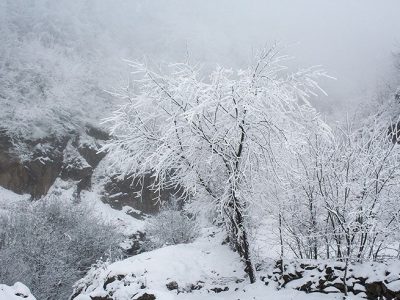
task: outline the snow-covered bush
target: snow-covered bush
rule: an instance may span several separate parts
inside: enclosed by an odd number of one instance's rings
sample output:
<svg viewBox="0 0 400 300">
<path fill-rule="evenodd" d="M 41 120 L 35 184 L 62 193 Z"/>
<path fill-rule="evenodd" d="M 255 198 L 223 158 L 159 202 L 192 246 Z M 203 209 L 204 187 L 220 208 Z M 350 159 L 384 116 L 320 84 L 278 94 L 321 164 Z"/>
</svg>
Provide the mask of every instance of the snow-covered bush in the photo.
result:
<svg viewBox="0 0 400 300">
<path fill-rule="evenodd" d="M 184 213 L 184 212 L 168 207 L 160 212 L 159 214 L 150 220 L 145 229 L 147 241 L 145 242 L 143 247 L 145 250 L 149 250 L 161 247 L 167 245 L 172 245 L 192 242 L 198 235 L 199 229 L 195 220 Z"/>
<path fill-rule="evenodd" d="M 119 240 L 119 236 L 114 227 L 106 224 L 99 219 L 91 215 L 87 205 L 65 203 L 60 199 L 49 199 L 18 206 L 7 216 L 3 214 L 0 218 L 0 282 L 7 284 L 12 284 L 18 280 L 31 287 L 33 294 L 40 299 L 67 299 L 72 290 L 72 284 L 84 275 L 91 265 L 100 259 L 106 259 L 110 254 L 118 251 L 117 247 Z"/>
</svg>

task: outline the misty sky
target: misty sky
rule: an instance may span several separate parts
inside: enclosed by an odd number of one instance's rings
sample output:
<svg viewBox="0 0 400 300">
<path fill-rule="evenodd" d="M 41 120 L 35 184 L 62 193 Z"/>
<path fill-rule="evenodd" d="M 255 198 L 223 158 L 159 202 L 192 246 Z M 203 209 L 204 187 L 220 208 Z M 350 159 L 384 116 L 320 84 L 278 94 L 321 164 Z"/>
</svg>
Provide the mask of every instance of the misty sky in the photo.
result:
<svg viewBox="0 0 400 300">
<path fill-rule="evenodd" d="M 248 66 L 254 50 L 266 46 L 270 46 L 277 42 L 284 48 L 284 53 L 294 57 L 291 67 L 322 65 L 335 80 L 323 80 L 322 86 L 330 96 L 318 98 L 316 105 L 328 111 L 333 110 L 348 103 L 359 103 L 373 94 L 379 84 L 390 80 L 393 69 L 393 53 L 400 50 L 400 0 L 189 0 L 48 0 L 9 0 L 8 7 L 16 6 L 12 9 L 5 10 L 4 2 L 0 1 L 0 20 L 10 17 L 11 30 L 18 23 L 17 34 L 26 31 L 50 33 L 57 32 L 63 47 L 72 46 L 84 62 L 89 57 L 97 57 L 95 52 L 102 52 L 98 63 L 104 75 L 105 80 L 100 80 L 106 90 L 111 83 L 112 69 L 125 70 L 121 59 L 135 59 L 147 56 L 153 61 L 175 62 L 184 60 L 189 51 L 192 62 L 200 62 L 209 67 L 219 64 L 224 66 L 237 68 Z M 37 54 L 28 43 L 27 51 L 30 56 L 37 58 Z M 13 20 L 14 15 L 19 17 Z"/>
<path fill-rule="evenodd" d="M 321 99 L 328 108 L 333 101 L 343 104 L 350 101 L 359 101 L 374 90 L 378 84 L 387 79 L 392 66 L 393 51 L 400 47 L 400 0 L 320 0 L 230 1 L 226 0 L 180 1 L 145 1 L 136 7 L 136 16 L 141 16 L 128 25 L 143 29 L 146 33 L 145 38 L 138 43 L 137 54 L 146 54 L 154 57 L 168 60 L 182 58 L 186 51 L 186 44 L 193 59 L 197 61 L 222 64 L 228 66 L 244 66 L 249 60 L 253 49 L 278 42 L 283 46 L 287 46 L 286 53 L 295 57 L 299 66 L 322 65 L 337 81 L 322 82 L 330 97 Z"/>
</svg>

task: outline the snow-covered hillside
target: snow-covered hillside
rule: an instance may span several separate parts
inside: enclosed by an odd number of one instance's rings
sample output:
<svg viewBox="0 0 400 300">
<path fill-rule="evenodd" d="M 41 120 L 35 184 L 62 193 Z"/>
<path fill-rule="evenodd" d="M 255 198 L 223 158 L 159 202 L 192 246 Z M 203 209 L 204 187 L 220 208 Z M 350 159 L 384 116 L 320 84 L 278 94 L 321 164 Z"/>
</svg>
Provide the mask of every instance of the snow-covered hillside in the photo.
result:
<svg viewBox="0 0 400 300">
<path fill-rule="evenodd" d="M 28 201 L 30 197 L 29 195 L 19 195 L 13 192 L 2 187 L 0 187 L 0 215 L 3 214 L 7 215 L 8 214 L 10 209 L 14 207 L 19 203 L 24 201 Z"/>
<path fill-rule="evenodd" d="M 238 255 L 230 250 L 228 246 L 221 244 L 223 235 L 210 229 L 203 231 L 203 236 L 193 243 L 166 247 L 129 258 L 110 265 L 102 265 L 90 271 L 87 276 L 76 284 L 73 299 L 78 300 L 104 299 L 123 300 L 137 299 L 186 300 L 196 300 L 205 299 L 214 300 L 251 299 L 258 300 L 275 299 L 279 300 L 300 299 L 310 300 L 325 299 L 342 299 L 342 295 L 334 294 L 330 295 L 314 294 L 308 294 L 290 289 L 277 290 L 273 285 L 267 286 L 261 280 L 254 284 L 249 284 L 248 279 L 243 270 L 243 265 Z M 356 296 L 351 299 L 358 299 Z"/>
<path fill-rule="evenodd" d="M 137 232 L 143 230 L 144 220 L 139 220 L 129 215 L 124 211 L 115 210 L 100 200 L 100 196 L 94 191 L 83 194 L 78 204 L 73 194 L 76 189 L 74 182 L 67 182 L 58 179 L 45 197 L 36 201 L 31 201 L 29 195 L 19 195 L 0 187 L 0 283 L 11 285 L 18 281 L 22 282 L 28 286 L 37 299 L 55 299 L 66 300 L 72 291 L 72 284 L 83 277 L 92 264 L 99 260 L 114 260 L 123 255 L 133 255 L 139 248 L 141 235 Z M 0 285 L 0 300 L 15 300 L 8 296 L 14 290 Z"/>
<path fill-rule="evenodd" d="M 400 41 L 399 0 L 377 1 L 338 0 L 334 1 L 308 0 L 235 1 L 167 0 L 0 0 L 0 300 L 267 300 L 400 299 L 400 50 L 394 48 L 396 37 Z M 379 77 L 382 83 L 372 82 Z"/>
</svg>

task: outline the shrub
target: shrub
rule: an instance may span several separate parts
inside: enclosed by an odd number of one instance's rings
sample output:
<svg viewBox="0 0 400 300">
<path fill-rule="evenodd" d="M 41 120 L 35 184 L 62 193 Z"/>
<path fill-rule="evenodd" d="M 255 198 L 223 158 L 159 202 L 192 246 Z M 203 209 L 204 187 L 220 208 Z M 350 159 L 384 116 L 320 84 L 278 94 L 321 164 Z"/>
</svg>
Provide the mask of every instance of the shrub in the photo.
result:
<svg viewBox="0 0 400 300">
<path fill-rule="evenodd" d="M 88 205 L 64 203 L 60 200 L 49 199 L 31 203 L 19 204 L 8 216 L 0 215 L 0 282 L 11 284 L 18 281 L 22 282 L 31 288 L 33 294 L 39 299 L 67 299 L 71 292 L 73 283 L 82 277 L 94 262 L 100 259 L 106 259 L 108 255 L 119 251 L 117 246 L 120 240 L 120 235 L 116 232 L 115 228 L 90 214 Z"/>
<path fill-rule="evenodd" d="M 167 245 L 172 245 L 192 242 L 198 235 L 198 227 L 195 220 L 187 215 L 182 211 L 178 211 L 172 207 L 168 207 L 163 210 L 157 215 L 154 218 L 150 219 L 145 229 L 146 235 L 146 241 L 143 246 L 145 250 L 152 250 Z"/>
</svg>

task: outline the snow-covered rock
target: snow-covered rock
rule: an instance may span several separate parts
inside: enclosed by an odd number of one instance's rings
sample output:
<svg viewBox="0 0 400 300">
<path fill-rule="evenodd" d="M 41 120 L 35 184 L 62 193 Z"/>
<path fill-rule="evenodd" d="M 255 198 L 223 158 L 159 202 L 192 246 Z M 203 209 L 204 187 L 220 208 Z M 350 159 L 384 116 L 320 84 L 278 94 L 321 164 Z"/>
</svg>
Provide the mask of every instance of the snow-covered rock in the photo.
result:
<svg viewBox="0 0 400 300">
<path fill-rule="evenodd" d="M 27 287 L 23 284 L 19 282 L 17 282 L 13 286 L 3 285 L 5 284 L 0 284 L 0 300 L 23 300 L 21 299 L 28 300 L 36 300 L 36 299 L 31 293 L 28 287 Z"/>
<path fill-rule="evenodd" d="M 384 263 L 373 262 L 357 263 L 349 263 L 347 273 L 345 263 L 341 262 L 325 260 L 292 260 L 278 260 L 275 266 L 271 266 L 263 271 L 262 280 L 267 284 L 274 283 L 280 288 L 289 288 L 311 293 L 319 292 L 322 293 L 344 293 L 347 287 L 348 292 L 363 298 L 374 299 L 382 298 L 385 299 L 400 299 L 400 261 L 395 260 Z M 346 273 L 346 280 L 343 279 Z"/>
</svg>

